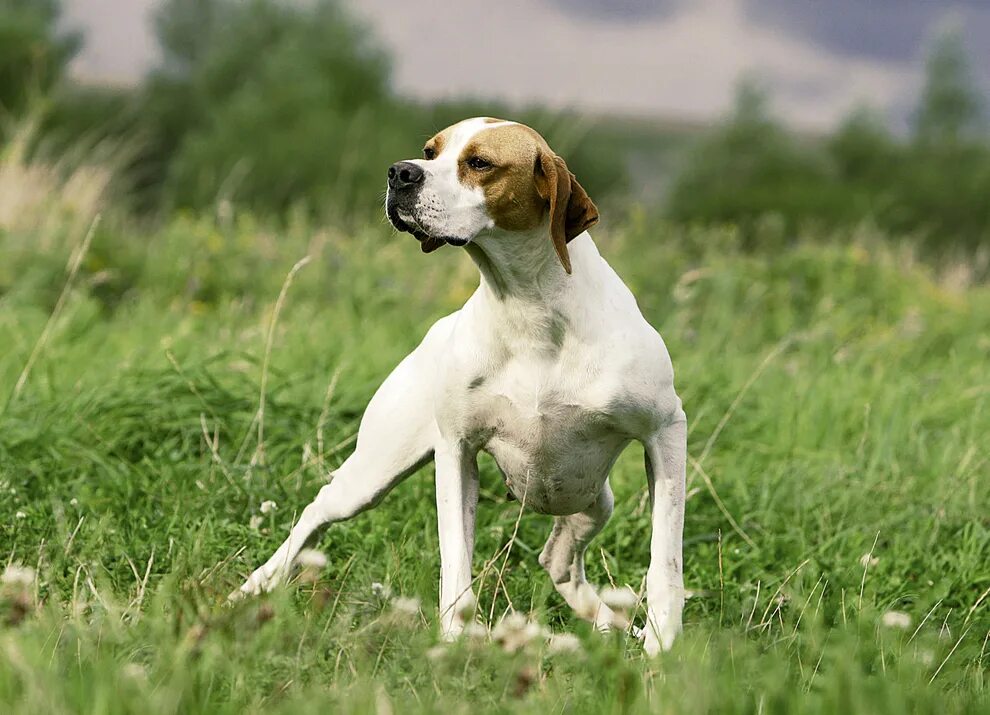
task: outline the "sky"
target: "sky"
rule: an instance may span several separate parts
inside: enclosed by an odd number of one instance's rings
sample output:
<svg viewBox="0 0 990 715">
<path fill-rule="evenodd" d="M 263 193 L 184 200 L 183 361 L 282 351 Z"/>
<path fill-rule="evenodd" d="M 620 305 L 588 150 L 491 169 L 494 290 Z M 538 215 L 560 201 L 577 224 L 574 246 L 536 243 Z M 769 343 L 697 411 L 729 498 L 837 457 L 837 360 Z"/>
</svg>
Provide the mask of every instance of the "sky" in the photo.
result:
<svg viewBox="0 0 990 715">
<path fill-rule="evenodd" d="M 425 100 L 463 96 L 522 104 L 539 103 L 562 109 L 707 122 L 728 110 L 738 78 L 747 75 L 759 78 L 770 91 L 776 113 L 797 127 L 827 130 L 854 107 L 866 104 L 881 112 L 896 127 L 905 125 L 921 84 L 925 48 L 935 30 L 951 22 L 963 28 L 979 82 L 990 89 L 990 0 L 500 0 L 341 0 L 370 28 L 394 59 L 393 85 L 401 94 Z M 162 0 L 63 0 L 67 24 L 85 30 L 88 44 L 73 70 L 87 80 L 133 82 L 158 60 L 149 19 Z"/>
</svg>

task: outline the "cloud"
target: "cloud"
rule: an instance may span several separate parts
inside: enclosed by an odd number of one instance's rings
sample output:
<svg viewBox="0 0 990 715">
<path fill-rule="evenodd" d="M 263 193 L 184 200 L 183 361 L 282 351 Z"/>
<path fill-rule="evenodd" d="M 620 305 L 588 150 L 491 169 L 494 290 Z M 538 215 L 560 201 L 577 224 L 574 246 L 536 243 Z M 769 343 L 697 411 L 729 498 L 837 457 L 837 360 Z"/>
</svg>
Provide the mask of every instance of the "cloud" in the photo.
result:
<svg viewBox="0 0 990 715">
<path fill-rule="evenodd" d="M 984 40 L 990 33 L 990 9 L 986 0 L 957 0 L 950 2 L 927 0 L 828 0 L 824 1 L 784 0 L 743 0 L 745 18 L 754 24 L 778 28 L 783 31 L 812 41 L 833 52 L 891 62 L 906 62 L 919 59 L 923 55 L 926 44 L 939 22 L 949 15 L 957 15 L 963 22 L 973 50 L 978 52 L 986 44 Z"/>
<path fill-rule="evenodd" d="M 152 31 L 150 14 L 157 8 L 158 0 L 64 0 L 63 5 L 63 22 L 68 28 L 84 30 L 85 47 L 74 63 L 73 68 L 76 73 L 91 79 L 114 82 L 130 82 L 138 80 L 157 58 L 157 47 Z"/>
<path fill-rule="evenodd" d="M 607 22 L 620 22 L 665 16 L 682 9 L 688 4 L 689 0 L 548 0 L 553 4 L 559 7 L 563 12 L 583 15 Z"/>
<path fill-rule="evenodd" d="M 884 109 L 897 104 L 917 84 L 910 68 L 856 56 L 843 56 L 778 27 L 751 21 L 740 0 L 693 0 L 679 11 L 640 18 L 634 22 L 602 21 L 589 14 L 563 12 L 560 1 L 519 0 L 509 3 L 492 3 L 485 0 L 434 0 L 429 13 L 418 3 L 396 3 L 392 0 L 350 0 L 350 6 L 367 18 L 396 58 L 395 82 L 400 92 L 429 100 L 462 96 L 498 98 L 518 105 L 537 102 L 554 107 L 705 119 L 726 111 L 740 74 L 754 74 L 768 78 L 779 111 L 789 120 L 808 127 L 822 128 L 834 124 L 854 105 L 868 98 Z"/>
<path fill-rule="evenodd" d="M 925 40 L 948 7 L 955 7 L 965 23 L 976 73 L 990 69 L 990 0 L 769 0 L 519 0 L 497 3 L 486 0 L 341 0 L 364 19 L 395 59 L 395 85 L 401 93 L 424 100 L 458 97 L 491 98 L 518 105 L 540 103 L 556 108 L 707 119 L 726 110 L 739 75 L 752 74 L 764 78 L 784 119 L 809 127 L 822 128 L 835 124 L 852 106 L 865 101 L 902 122 L 920 87 Z M 135 80 L 155 61 L 157 51 L 147 18 L 162 0 L 64 0 L 69 23 L 86 27 L 88 46 L 76 66 L 80 74 L 96 79 Z"/>
</svg>

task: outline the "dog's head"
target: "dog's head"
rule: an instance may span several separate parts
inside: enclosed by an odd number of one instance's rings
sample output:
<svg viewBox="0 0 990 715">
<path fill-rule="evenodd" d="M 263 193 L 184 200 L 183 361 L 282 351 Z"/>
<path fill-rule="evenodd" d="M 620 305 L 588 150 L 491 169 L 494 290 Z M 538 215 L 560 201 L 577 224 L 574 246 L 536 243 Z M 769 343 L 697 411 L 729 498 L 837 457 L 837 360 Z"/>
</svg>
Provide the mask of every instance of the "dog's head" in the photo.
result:
<svg viewBox="0 0 990 715">
<path fill-rule="evenodd" d="M 536 131 L 518 123 L 488 118 L 473 118 L 451 126 L 431 138 L 424 147 L 423 158 L 397 162 L 389 168 L 386 210 L 389 220 L 398 230 L 411 233 L 418 239 L 424 252 L 433 251 L 445 244 L 464 246 L 485 230 L 530 231 L 546 223 L 549 237 L 565 270 L 570 273 L 571 267 L 566 244 L 599 220 L 597 208 L 562 160 Z"/>
</svg>

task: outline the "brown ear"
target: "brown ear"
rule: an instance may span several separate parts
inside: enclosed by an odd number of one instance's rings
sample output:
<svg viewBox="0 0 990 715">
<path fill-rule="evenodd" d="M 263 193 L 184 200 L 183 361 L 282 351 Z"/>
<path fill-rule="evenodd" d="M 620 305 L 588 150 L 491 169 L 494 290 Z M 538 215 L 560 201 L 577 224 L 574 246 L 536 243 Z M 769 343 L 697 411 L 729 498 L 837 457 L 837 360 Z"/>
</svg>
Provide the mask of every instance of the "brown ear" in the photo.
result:
<svg viewBox="0 0 990 715">
<path fill-rule="evenodd" d="M 576 178 L 568 169 L 563 159 L 548 152 L 540 151 L 534 169 L 537 192 L 549 204 L 550 224 L 549 229 L 550 237 L 558 257 L 565 271 L 571 274 L 571 265 L 566 244 L 599 220 L 598 210 Z"/>
</svg>

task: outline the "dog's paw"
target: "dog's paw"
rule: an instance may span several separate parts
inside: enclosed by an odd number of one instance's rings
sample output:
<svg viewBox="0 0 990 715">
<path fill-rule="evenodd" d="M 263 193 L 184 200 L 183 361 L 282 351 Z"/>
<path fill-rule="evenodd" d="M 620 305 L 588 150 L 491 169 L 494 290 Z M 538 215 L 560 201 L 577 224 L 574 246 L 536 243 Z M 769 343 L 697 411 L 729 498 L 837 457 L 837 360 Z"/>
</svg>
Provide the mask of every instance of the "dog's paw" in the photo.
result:
<svg viewBox="0 0 990 715">
<path fill-rule="evenodd" d="M 644 650 L 648 656 L 654 657 L 663 652 L 671 650 L 677 637 L 681 631 L 681 625 L 679 619 L 661 626 L 658 634 L 657 630 L 648 623 L 645 629 L 645 635 L 643 639 Z"/>
<path fill-rule="evenodd" d="M 257 596 L 263 593 L 271 591 L 279 583 L 279 578 L 278 573 L 269 575 L 263 566 L 252 573 L 251 575 L 240 588 L 232 592 L 228 597 L 228 602 L 233 603 L 241 600 L 249 596 Z"/>
<path fill-rule="evenodd" d="M 250 580 L 229 594 L 226 599 L 228 604 L 233 604 L 243 600 L 248 597 L 259 595 L 261 590 L 253 586 L 250 581 Z"/>
</svg>

